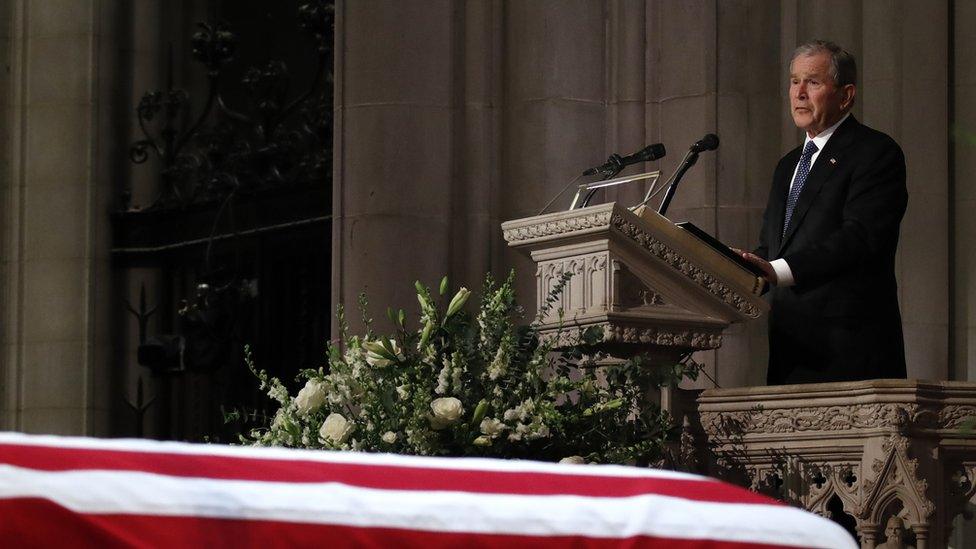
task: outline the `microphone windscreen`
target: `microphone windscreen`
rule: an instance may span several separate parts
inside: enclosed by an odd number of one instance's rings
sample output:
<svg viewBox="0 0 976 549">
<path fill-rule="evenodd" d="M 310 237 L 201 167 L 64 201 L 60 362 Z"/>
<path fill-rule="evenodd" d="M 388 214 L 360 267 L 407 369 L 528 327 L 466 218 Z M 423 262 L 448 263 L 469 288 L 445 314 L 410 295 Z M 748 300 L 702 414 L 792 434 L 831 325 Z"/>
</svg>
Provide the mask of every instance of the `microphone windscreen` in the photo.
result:
<svg viewBox="0 0 976 549">
<path fill-rule="evenodd" d="M 719 139 L 717 135 L 709 133 L 700 141 L 700 150 L 703 151 L 714 150 L 718 148 L 719 144 Z"/>
<path fill-rule="evenodd" d="M 640 152 L 641 161 L 651 161 L 659 159 L 666 155 L 666 150 L 664 144 L 658 143 L 647 147 Z"/>
</svg>

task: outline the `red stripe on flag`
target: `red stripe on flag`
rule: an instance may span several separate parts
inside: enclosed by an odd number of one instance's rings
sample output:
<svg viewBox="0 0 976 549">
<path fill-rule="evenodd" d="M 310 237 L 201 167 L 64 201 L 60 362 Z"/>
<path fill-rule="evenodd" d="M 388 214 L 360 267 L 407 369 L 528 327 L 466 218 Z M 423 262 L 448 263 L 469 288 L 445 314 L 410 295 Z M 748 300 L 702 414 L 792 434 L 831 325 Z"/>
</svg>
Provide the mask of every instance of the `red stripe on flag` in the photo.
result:
<svg viewBox="0 0 976 549">
<path fill-rule="evenodd" d="M 773 545 L 701 539 L 694 540 L 637 536 L 625 538 L 595 538 L 579 536 L 522 536 L 518 535 L 433 532 L 388 528 L 376 528 L 269 521 L 141 515 L 75 513 L 47 500 L 31 499 L 0 499 L 0 538 L 6 546 L 22 548 L 72 547 L 97 549 L 143 547 L 197 547 L 247 549 L 262 549 L 270 547 L 388 548 L 422 547 L 426 549 L 471 548 L 512 548 L 543 549 L 571 547 L 582 549 L 625 548 L 712 549 L 797 549 L 792 546 Z"/>
<path fill-rule="evenodd" d="M 393 490 L 454 491 L 477 493 L 528 495 L 575 495 L 591 497 L 622 497 L 651 494 L 718 503 L 744 503 L 778 505 L 783 503 L 720 481 L 672 478 L 628 477 L 450 469 L 444 468 L 342 463 L 191 454 L 175 454 L 0 444 L 0 462 L 35 470 L 53 471 L 92 470 L 138 471 L 171 476 L 282 482 L 335 482 L 360 487 Z"/>
</svg>

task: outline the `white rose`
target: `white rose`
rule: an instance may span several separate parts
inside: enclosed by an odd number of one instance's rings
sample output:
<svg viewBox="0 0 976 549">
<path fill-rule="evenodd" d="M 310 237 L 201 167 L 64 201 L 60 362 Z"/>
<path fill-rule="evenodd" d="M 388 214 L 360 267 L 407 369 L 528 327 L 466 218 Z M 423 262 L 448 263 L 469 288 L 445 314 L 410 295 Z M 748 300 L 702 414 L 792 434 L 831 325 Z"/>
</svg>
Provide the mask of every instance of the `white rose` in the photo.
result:
<svg viewBox="0 0 976 549">
<path fill-rule="evenodd" d="M 430 422 L 433 429 L 441 429 L 458 422 L 463 414 L 463 407 L 461 401 L 454 397 L 442 397 L 433 400 L 430 406 L 433 413 Z"/>
<path fill-rule="evenodd" d="M 341 444 L 345 442 L 355 429 L 355 425 L 340 414 L 336 413 L 331 413 L 324 421 L 319 431 L 319 435 L 323 439 L 331 441 L 336 444 Z"/>
<path fill-rule="evenodd" d="M 578 455 L 573 455 L 575 456 L 570 456 L 562 458 L 558 463 L 565 464 L 585 464 L 586 462 L 584 458 Z"/>
<path fill-rule="evenodd" d="M 311 378 L 299 392 L 294 401 L 297 410 L 300 414 L 304 415 L 317 409 L 323 405 L 326 401 L 326 389 L 325 384 L 320 380 Z"/>
<path fill-rule="evenodd" d="M 485 418 L 480 425 L 480 432 L 492 438 L 496 437 L 509 427 L 503 423 L 503 422 L 495 418 Z"/>
<path fill-rule="evenodd" d="M 391 431 L 388 431 L 381 436 L 382 441 L 388 444 L 392 444 L 396 442 L 397 438 L 397 434 Z"/>
</svg>

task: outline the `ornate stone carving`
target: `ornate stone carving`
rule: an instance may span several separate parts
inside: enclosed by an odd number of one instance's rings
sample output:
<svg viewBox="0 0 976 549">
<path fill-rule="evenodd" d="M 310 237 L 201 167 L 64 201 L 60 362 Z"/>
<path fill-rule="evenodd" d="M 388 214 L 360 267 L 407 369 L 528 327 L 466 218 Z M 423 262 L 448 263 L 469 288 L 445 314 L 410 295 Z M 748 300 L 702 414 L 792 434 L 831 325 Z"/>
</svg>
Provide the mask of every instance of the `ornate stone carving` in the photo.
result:
<svg viewBox="0 0 976 549">
<path fill-rule="evenodd" d="M 719 468 L 707 472 L 733 480 L 736 474 L 745 475 L 743 484 L 800 505 L 823 516 L 837 511 L 833 497 L 840 499 L 842 510 L 852 516 L 863 547 L 873 547 L 887 536 L 882 532 L 890 516 L 900 516 L 915 536 L 919 547 L 946 547 L 953 520 L 976 494 L 976 448 L 965 426 L 976 414 L 976 383 L 878 380 L 860 382 L 705 390 L 699 397 L 700 420 Z M 791 476 L 783 464 L 800 464 L 801 474 Z"/>
<path fill-rule="evenodd" d="M 503 237 L 507 243 L 511 243 L 549 236 L 554 236 L 585 229 L 609 225 L 612 211 L 607 210 L 591 214 L 550 221 L 544 221 L 503 230 Z"/>
<path fill-rule="evenodd" d="M 851 512 L 858 506 L 860 483 L 857 475 L 858 463 L 834 463 L 815 466 L 808 469 L 806 481 L 809 492 L 805 495 L 803 507 L 822 516 L 830 517 L 831 513 L 828 507 L 832 498 L 836 495 L 840 500 L 845 512 Z"/>
<path fill-rule="evenodd" d="M 971 422 L 976 419 L 976 406 L 968 405 L 949 405 L 939 411 L 938 419 L 939 427 L 949 429 L 957 429 L 963 427 L 967 422 Z"/>
<path fill-rule="evenodd" d="M 589 262 L 588 269 L 593 270 L 600 271 L 605 270 L 607 266 L 608 258 L 606 254 L 599 254 L 588 257 Z"/>
<path fill-rule="evenodd" d="M 603 342 L 632 344 L 653 345 L 672 347 L 686 347 L 696 350 L 705 350 L 717 348 L 721 346 L 722 337 L 720 333 L 702 332 L 693 330 L 669 329 L 664 327 L 630 326 L 605 323 L 590 324 L 603 330 Z M 567 326 L 560 330 L 555 330 L 542 334 L 542 338 L 548 341 L 556 340 L 556 346 L 562 346 L 571 345 L 579 342 L 580 328 L 573 326 Z"/>
<path fill-rule="evenodd" d="M 779 433 L 806 431 L 838 431 L 884 427 L 903 429 L 919 416 L 917 404 L 873 403 L 843 406 L 762 409 L 728 412 L 702 412 L 702 423 L 707 433 L 714 436 L 727 436 L 730 428 L 740 431 Z"/>
<path fill-rule="evenodd" d="M 733 307 L 741 313 L 752 318 L 758 318 L 761 313 L 757 307 L 743 298 L 740 294 L 704 270 L 676 252 L 671 248 L 646 232 L 642 228 L 628 220 L 619 214 L 614 214 L 610 222 L 611 226 L 615 228 L 622 234 L 633 241 L 695 282 L 701 287 L 727 304 Z"/>
<path fill-rule="evenodd" d="M 874 524 L 882 524 L 882 514 L 890 501 L 897 499 L 904 505 L 909 521 L 913 525 L 927 523 L 930 517 L 935 511 L 935 504 L 927 497 L 928 482 L 918 476 L 919 460 L 909 457 L 908 450 L 910 443 L 909 439 L 900 435 L 893 435 L 884 441 L 883 446 L 885 457 L 874 461 L 871 468 L 875 478 L 865 479 L 862 497 L 857 509 L 858 516 Z"/>
<path fill-rule="evenodd" d="M 721 334 L 696 331 L 692 330 L 676 330 L 658 326 L 653 327 L 612 325 L 605 328 L 604 341 L 611 342 L 651 344 L 672 347 L 687 347 L 697 350 L 706 350 L 720 347 L 722 339 Z"/>
</svg>

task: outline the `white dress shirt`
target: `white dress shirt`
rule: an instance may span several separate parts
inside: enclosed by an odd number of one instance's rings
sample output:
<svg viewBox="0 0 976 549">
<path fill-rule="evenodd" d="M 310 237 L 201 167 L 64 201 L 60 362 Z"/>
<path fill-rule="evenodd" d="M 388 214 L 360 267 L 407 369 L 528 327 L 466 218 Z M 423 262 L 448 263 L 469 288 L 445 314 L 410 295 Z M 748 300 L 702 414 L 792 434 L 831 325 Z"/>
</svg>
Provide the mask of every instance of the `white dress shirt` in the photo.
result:
<svg viewBox="0 0 976 549">
<path fill-rule="evenodd" d="M 813 141 L 817 147 L 810 160 L 811 172 L 820 154 L 835 131 L 850 115 L 848 111 L 839 121 L 816 136 L 811 139 L 808 135 L 804 142 L 804 149 L 809 141 Z M 785 259 L 779 258 L 770 262 L 776 274 L 777 280 L 777 286 L 786 287 L 790 287 L 796 283 L 791 270 Z M 793 176 L 790 183 L 790 189 L 791 191 L 799 165 L 799 161 L 794 168 Z"/>
</svg>

